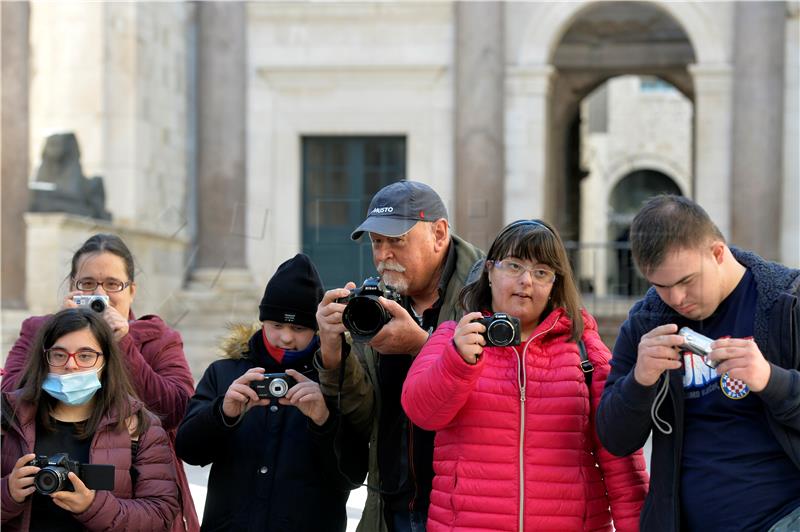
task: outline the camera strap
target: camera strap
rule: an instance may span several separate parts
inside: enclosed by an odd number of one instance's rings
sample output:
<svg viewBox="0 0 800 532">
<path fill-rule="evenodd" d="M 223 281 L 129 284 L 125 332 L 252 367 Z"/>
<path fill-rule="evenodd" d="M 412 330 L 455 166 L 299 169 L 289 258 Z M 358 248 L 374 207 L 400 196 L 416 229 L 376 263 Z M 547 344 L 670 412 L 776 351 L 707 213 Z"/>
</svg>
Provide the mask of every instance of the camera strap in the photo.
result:
<svg viewBox="0 0 800 532">
<path fill-rule="evenodd" d="M 580 358 L 581 360 L 580 367 L 584 374 L 585 380 L 587 387 L 591 388 L 592 378 L 594 370 L 593 364 L 589 360 L 585 344 L 583 340 L 579 339 L 577 343 L 578 345 Z"/>
</svg>

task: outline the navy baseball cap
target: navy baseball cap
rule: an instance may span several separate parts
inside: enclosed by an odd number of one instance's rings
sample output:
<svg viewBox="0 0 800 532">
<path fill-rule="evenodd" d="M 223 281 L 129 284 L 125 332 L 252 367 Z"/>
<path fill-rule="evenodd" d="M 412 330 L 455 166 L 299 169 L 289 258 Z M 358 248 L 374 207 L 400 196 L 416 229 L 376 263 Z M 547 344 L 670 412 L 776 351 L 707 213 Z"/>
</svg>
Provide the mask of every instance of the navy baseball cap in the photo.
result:
<svg viewBox="0 0 800 532">
<path fill-rule="evenodd" d="M 439 195 L 428 185 L 413 181 L 400 181 L 389 185 L 377 192 L 370 203 L 365 221 L 352 232 L 351 240 L 358 240 L 364 232 L 372 232 L 391 237 L 396 237 L 406 234 L 418 221 L 434 222 L 441 218 L 448 219 L 447 211 Z"/>
</svg>

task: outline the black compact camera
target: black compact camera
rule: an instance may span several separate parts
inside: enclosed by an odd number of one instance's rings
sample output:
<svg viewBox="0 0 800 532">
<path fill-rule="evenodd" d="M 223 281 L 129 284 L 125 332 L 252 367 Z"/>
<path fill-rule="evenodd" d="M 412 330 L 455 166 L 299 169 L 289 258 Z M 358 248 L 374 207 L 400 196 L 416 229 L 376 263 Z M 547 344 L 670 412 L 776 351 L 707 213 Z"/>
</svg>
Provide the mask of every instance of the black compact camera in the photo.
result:
<svg viewBox="0 0 800 532">
<path fill-rule="evenodd" d="M 684 337 L 684 343 L 679 346 L 680 349 L 691 352 L 703 358 L 704 362 L 711 368 L 716 368 L 719 362 L 707 359 L 712 350 L 711 345 L 713 340 L 695 331 L 688 327 L 684 327 L 679 330 L 678 334 Z"/>
<path fill-rule="evenodd" d="M 74 472 L 89 489 L 96 490 L 114 490 L 114 465 L 108 464 L 85 464 L 69 459 L 68 453 L 59 453 L 49 457 L 40 454 L 26 465 L 40 467 L 34 478 L 34 486 L 39 494 L 48 495 L 60 491 L 74 491 L 74 487 L 68 479 L 68 472 Z"/>
<path fill-rule="evenodd" d="M 486 341 L 485 347 L 496 346 L 500 347 L 520 345 L 521 341 L 520 323 L 519 319 L 504 313 L 495 313 L 491 316 L 482 318 L 475 321 L 484 325 L 487 328 L 483 335 Z"/>
<path fill-rule="evenodd" d="M 350 332 L 353 339 L 360 342 L 366 342 L 373 338 L 391 318 L 390 313 L 380 304 L 379 297 L 383 297 L 399 302 L 401 298 L 394 287 L 386 286 L 384 290 L 380 286 L 380 277 L 370 277 L 365 280 L 360 288 L 353 289 L 348 296 L 338 299 L 337 302 L 346 304 L 342 317 L 343 324 Z"/>
<path fill-rule="evenodd" d="M 109 306 L 109 297 L 104 295 L 77 295 L 73 297 L 73 302 L 80 307 L 88 307 L 96 312 L 101 313 Z"/>
<path fill-rule="evenodd" d="M 294 386 L 297 382 L 294 378 L 284 373 L 269 373 L 264 375 L 264 380 L 250 382 L 250 387 L 255 390 L 260 399 L 280 398 L 285 396 L 290 388 Z"/>
</svg>

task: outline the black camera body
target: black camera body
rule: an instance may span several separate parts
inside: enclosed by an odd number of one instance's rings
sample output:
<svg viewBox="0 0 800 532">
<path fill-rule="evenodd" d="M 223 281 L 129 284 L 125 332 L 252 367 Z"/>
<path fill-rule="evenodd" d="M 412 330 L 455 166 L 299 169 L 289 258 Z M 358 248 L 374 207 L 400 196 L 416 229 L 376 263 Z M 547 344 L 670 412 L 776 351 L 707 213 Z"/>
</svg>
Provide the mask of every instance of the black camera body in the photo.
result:
<svg viewBox="0 0 800 532">
<path fill-rule="evenodd" d="M 60 491 L 74 491 L 74 487 L 68 477 L 69 472 L 74 472 L 89 489 L 98 490 L 114 490 L 114 465 L 108 464 L 85 464 L 69 459 L 68 453 L 58 453 L 48 457 L 40 454 L 26 465 L 40 467 L 34 478 L 34 485 L 38 493 L 48 495 Z"/>
<path fill-rule="evenodd" d="M 264 375 L 264 380 L 250 382 L 250 387 L 255 390 L 260 399 L 265 399 L 280 398 L 285 396 L 290 388 L 294 386 L 297 382 L 294 378 L 285 373 L 268 373 Z"/>
<path fill-rule="evenodd" d="M 80 307 L 86 307 L 90 308 L 96 312 L 101 313 L 109 306 L 109 297 L 106 295 L 77 295 L 73 297 L 73 302 Z"/>
<path fill-rule="evenodd" d="M 520 323 L 519 319 L 504 313 L 494 313 L 494 315 L 475 320 L 486 327 L 486 331 L 482 334 L 486 341 L 485 346 L 496 346 L 500 347 L 520 345 L 521 339 Z"/>
<path fill-rule="evenodd" d="M 338 299 L 337 302 L 346 304 L 342 317 L 342 321 L 344 325 L 350 332 L 353 339 L 360 342 L 367 342 L 374 337 L 391 318 L 391 314 L 380 304 L 379 297 L 383 297 L 400 303 L 401 297 L 393 286 L 380 287 L 380 277 L 369 277 L 363 283 L 361 287 L 352 290 L 348 296 Z"/>
</svg>

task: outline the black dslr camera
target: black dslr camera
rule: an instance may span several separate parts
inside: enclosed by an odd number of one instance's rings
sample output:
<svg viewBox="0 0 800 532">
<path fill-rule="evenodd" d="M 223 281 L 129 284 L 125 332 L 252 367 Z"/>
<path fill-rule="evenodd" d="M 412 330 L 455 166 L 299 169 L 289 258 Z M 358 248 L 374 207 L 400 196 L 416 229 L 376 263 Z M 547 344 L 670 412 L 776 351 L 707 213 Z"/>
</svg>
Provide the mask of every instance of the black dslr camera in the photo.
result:
<svg viewBox="0 0 800 532">
<path fill-rule="evenodd" d="M 391 318 L 390 314 L 381 304 L 377 298 L 382 297 L 399 302 L 401 298 L 393 286 L 388 286 L 381 290 L 379 277 L 370 277 L 365 280 L 360 288 L 353 289 L 348 296 L 338 299 L 337 302 L 346 304 L 342 317 L 343 324 L 351 333 L 353 339 L 360 342 L 366 342 L 373 338 Z"/>
<path fill-rule="evenodd" d="M 487 330 L 482 334 L 486 340 L 485 346 L 496 346 L 500 347 L 520 345 L 521 341 L 520 322 L 518 318 L 502 313 L 496 313 L 491 316 L 475 320 L 485 326 Z"/>
<path fill-rule="evenodd" d="M 264 375 L 264 380 L 250 382 L 250 387 L 255 390 L 260 399 L 280 398 L 285 396 L 290 388 L 294 386 L 297 382 L 294 378 L 284 373 L 269 373 Z"/>
<path fill-rule="evenodd" d="M 26 465 L 40 467 L 34 478 L 34 486 L 39 494 L 48 495 L 60 491 L 74 491 L 74 487 L 68 479 L 68 472 L 74 472 L 89 489 L 96 490 L 114 490 L 114 465 L 108 464 L 85 464 L 69 459 L 68 453 L 59 453 L 49 457 L 40 454 Z"/>
</svg>

